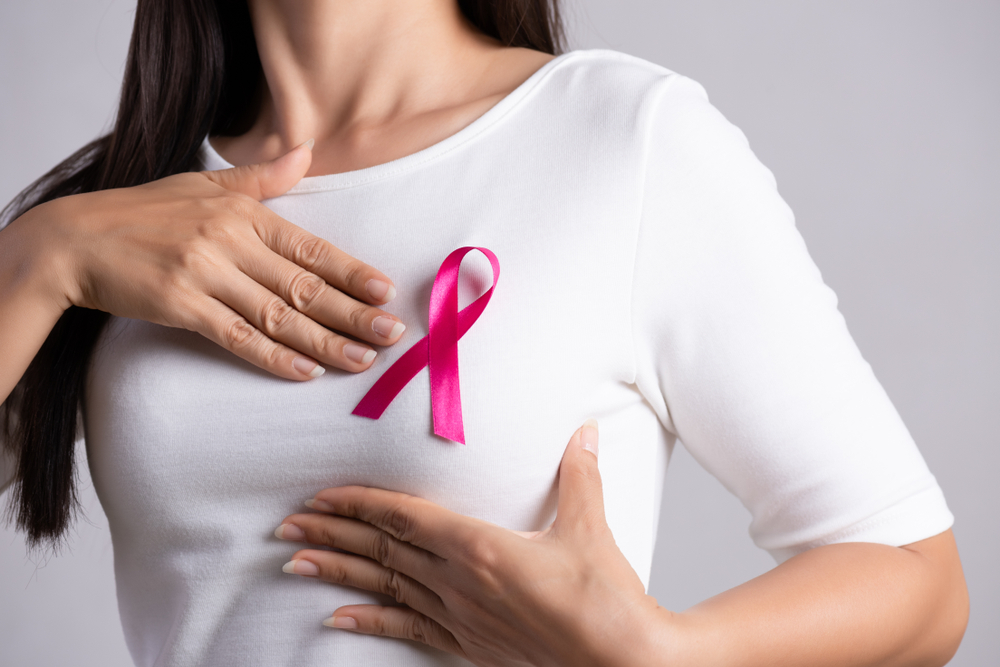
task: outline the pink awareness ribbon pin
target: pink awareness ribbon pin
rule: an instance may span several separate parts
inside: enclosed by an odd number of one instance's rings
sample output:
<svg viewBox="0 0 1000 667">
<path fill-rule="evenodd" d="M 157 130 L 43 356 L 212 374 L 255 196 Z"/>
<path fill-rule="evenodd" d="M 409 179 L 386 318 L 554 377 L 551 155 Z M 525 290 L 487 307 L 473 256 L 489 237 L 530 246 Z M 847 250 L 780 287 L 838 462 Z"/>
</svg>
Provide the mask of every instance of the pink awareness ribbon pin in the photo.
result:
<svg viewBox="0 0 1000 667">
<path fill-rule="evenodd" d="M 487 306 L 499 278 L 499 262 L 494 253 L 486 248 L 466 246 L 458 249 L 449 254 L 441 265 L 432 287 L 429 309 L 428 334 L 409 349 L 379 378 L 353 411 L 354 415 L 378 419 L 392 401 L 417 373 L 427 366 L 429 370 L 434 434 L 465 445 L 460 391 L 458 361 L 458 341 L 478 319 Z M 493 283 L 487 292 L 458 312 L 458 281 L 460 265 L 465 255 L 474 250 L 482 252 L 490 261 L 493 273 Z"/>
</svg>

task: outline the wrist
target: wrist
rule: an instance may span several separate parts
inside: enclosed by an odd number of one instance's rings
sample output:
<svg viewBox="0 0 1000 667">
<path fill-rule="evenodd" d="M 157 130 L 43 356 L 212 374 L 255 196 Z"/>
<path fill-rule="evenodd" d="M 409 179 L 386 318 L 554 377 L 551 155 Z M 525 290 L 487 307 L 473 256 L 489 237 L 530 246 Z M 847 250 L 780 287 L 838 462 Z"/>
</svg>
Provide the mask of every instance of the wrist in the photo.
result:
<svg viewBox="0 0 1000 667">
<path fill-rule="evenodd" d="M 65 241 L 57 226 L 62 207 L 56 204 L 60 199 L 34 207 L 10 223 L 4 230 L 5 239 L 3 256 L 11 271 L 13 280 L 24 285 L 45 305 L 46 309 L 60 314 L 73 304 L 73 295 L 70 244 Z"/>
<path fill-rule="evenodd" d="M 652 667 L 676 667 L 698 663 L 688 660 L 686 622 L 683 616 L 659 606 L 655 599 L 647 594 L 626 623 L 621 623 L 616 630 L 608 635 L 610 640 L 607 646 L 602 647 L 593 663 L 602 667 L 633 667 L 637 665 Z"/>
<path fill-rule="evenodd" d="M 630 665 L 644 665 L 659 667 L 689 667 L 731 663 L 712 661 L 719 655 L 707 645 L 711 641 L 705 632 L 705 628 L 699 624 L 699 617 L 683 613 L 671 611 L 657 604 L 654 598 L 649 597 L 653 602 L 640 621 L 642 631 L 625 653 L 625 659 L 615 663 L 615 667 Z"/>
</svg>

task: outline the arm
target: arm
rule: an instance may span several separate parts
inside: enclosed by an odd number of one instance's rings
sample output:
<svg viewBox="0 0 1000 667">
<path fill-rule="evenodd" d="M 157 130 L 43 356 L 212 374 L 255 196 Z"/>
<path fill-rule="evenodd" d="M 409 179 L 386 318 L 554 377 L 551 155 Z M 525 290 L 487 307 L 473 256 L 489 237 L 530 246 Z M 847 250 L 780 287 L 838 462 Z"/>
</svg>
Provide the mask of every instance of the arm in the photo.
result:
<svg viewBox="0 0 1000 667">
<path fill-rule="evenodd" d="M 807 666 L 811 667 L 922 666 L 944 665 L 958 648 L 968 615 L 968 597 L 951 531 L 903 548 L 854 542 L 818 547 L 794 557 L 764 575 L 680 613 L 666 611 L 644 592 L 641 582 L 616 545 L 604 517 L 595 428 L 585 426 L 572 437 L 560 467 L 558 515 L 552 527 L 538 534 L 517 533 L 449 512 L 426 501 L 393 492 L 356 487 L 328 488 L 307 504 L 325 513 L 288 516 L 275 533 L 280 538 L 334 547 L 348 553 L 304 549 L 296 553 L 283 571 L 388 594 L 407 607 L 349 606 L 338 609 L 324 624 L 356 632 L 416 640 L 459 655 L 479 665 L 712 666 L 740 667 Z"/>
<path fill-rule="evenodd" d="M 900 548 L 859 542 L 822 546 L 792 558 L 766 574 L 708 600 L 679 615 L 659 609 L 654 624 L 658 629 L 657 643 L 639 664 L 756 666 L 773 665 L 809 665 L 813 667 L 944 665 L 952 658 L 963 636 L 969 613 L 968 594 L 953 535 L 950 531 Z"/>
<path fill-rule="evenodd" d="M 63 295 L 61 276 L 65 274 L 63 257 L 42 243 L 37 234 L 40 224 L 37 218 L 45 215 L 45 205 L 34 208 L 0 231 L 0 332 L 0 357 L 4 360 L 0 368 L 0 403 L 8 397 L 69 303 Z"/>
<path fill-rule="evenodd" d="M 752 515 L 751 537 L 782 564 L 767 574 L 677 616 L 697 642 L 706 664 L 785 664 L 856 664 L 940 664 L 955 648 L 965 622 L 965 588 L 949 528 L 952 519 L 939 489 L 908 431 L 849 334 L 834 293 L 824 283 L 768 170 L 756 159 L 743 134 L 710 105 L 702 89 L 688 80 L 675 79 L 652 118 L 651 145 L 634 291 L 636 344 L 640 359 L 637 383 L 668 427 L 699 462 L 736 495 Z"/>
<path fill-rule="evenodd" d="M 323 490 L 311 506 L 335 516 L 297 515 L 287 518 L 278 536 L 338 547 L 357 556 L 307 550 L 297 553 L 285 571 L 390 594 L 411 609 L 353 606 L 337 610 L 329 623 L 361 632 L 417 639 L 485 665 L 926 665 L 945 664 L 964 632 L 967 602 L 964 582 L 949 530 L 953 517 L 907 430 L 848 333 L 832 291 L 824 285 L 767 170 L 754 157 L 741 133 L 708 104 L 699 86 L 678 78 L 667 82 L 656 111 L 651 112 L 649 158 L 632 293 L 636 385 L 669 431 L 752 512 L 751 537 L 783 563 L 770 573 L 680 614 L 658 608 L 619 551 L 604 518 L 596 459 L 578 446 L 581 439 L 596 439 L 596 432 L 575 435 L 560 469 L 558 519 L 548 531 L 528 536 L 511 533 L 390 492 L 351 488 Z"/>
<path fill-rule="evenodd" d="M 72 305 L 197 331 L 259 367 L 290 380 L 308 380 L 323 372 L 313 360 L 356 373 L 369 367 L 375 352 L 333 332 L 344 331 L 363 341 L 383 345 L 395 342 L 403 331 L 392 316 L 369 304 L 387 303 L 395 293 L 387 277 L 283 219 L 255 202 L 284 193 L 306 173 L 311 159 L 309 149 L 300 147 L 269 163 L 212 172 L 178 174 L 140 186 L 69 196 L 34 207 L 0 232 L 0 398 L 7 398 L 63 312 Z"/>
<path fill-rule="evenodd" d="M 404 327 L 395 317 L 373 306 L 392 300 L 394 291 L 387 277 L 273 213 L 257 201 L 282 194 L 303 176 L 311 161 L 309 148 L 300 146 L 280 158 L 263 164 L 209 172 L 178 174 L 142 185 L 67 196 L 34 207 L 0 231 L 0 400 L 7 415 L 26 417 L 26 429 L 4 444 L 9 434 L 0 432 L 0 494 L 15 481 L 32 488 L 54 486 L 53 469 L 66 470 L 65 460 L 44 445 L 56 442 L 38 434 L 39 414 L 38 398 L 51 393 L 37 377 L 51 373 L 51 354 L 22 394 L 10 396 L 67 308 L 77 306 L 195 331 L 264 370 L 290 380 L 306 381 L 323 373 L 322 363 L 356 373 L 369 367 L 376 353 L 367 343 L 387 345 L 397 341 Z M 18 523 L 28 527 L 38 496 L 29 503 L 21 493 Z M 24 447 L 32 447 L 33 456 L 21 456 Z"/>
</svg>

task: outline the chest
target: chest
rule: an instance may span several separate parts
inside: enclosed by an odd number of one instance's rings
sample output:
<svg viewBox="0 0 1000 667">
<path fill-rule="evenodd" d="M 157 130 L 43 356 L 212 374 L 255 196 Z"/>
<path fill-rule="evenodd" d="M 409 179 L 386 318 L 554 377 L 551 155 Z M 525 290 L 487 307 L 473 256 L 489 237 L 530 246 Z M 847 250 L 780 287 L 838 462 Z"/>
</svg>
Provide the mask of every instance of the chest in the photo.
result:
<svg viewBox="0 0 1000 667">
<path fill-rule="evenodd" d="M 85 418 L 94 477 L 109 517 L 118 530 L 157 531 L 180 541 L 199 525 L 216 532 L 227 517 L 266 515 L 269 521 L 300 508 L 303 499 L 328 486 L 359 484 L 409 492 L 468 514 L 522 529 L 538 527 L 553 506 L 555 477 L 567 436 L 629 378 L 628 305 L 632 235 L 621 211 L 592 206 L 525 206 L 511 195 L 504 207 L 482 207 L 474 192 L 463 198 L 433 197 L 410 181 L 376 199 L 353 191 L 286 196 L 267 203 L 277 213 L 387 273 L 397 285 L 398 296 L 386 307 L 408 326 L 401 341 L 382 350 L 370 370 L 356 375 L 333 369 L 314 381 L 298 383 L 272 377 L 194 333 L 115 317 L 98 345 L 88 387 Z M 457 345 L 466 446 L 433 435 L 430 386 L 426 367 L 409 382 L 378 421 L 350 414 L 374 382 L 402 353 L 427 334 L 429 293 L 438 267 L 448 253 L 464 244 L 488 247 L 499 257 L 500 275 L 488 308 Z M 459 308 L 489 288 L 493 274 L 484 256 L 471 252 L 459 271 Z"/>
</svg>

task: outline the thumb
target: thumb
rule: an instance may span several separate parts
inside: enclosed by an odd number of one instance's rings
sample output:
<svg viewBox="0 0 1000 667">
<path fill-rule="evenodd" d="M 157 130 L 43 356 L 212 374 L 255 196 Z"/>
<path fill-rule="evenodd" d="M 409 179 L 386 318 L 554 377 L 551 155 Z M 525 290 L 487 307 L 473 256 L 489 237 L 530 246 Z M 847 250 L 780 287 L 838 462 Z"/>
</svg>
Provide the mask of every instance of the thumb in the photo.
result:
<svg viewBox="0 0 1000 667">
<path fill-rule="evenodd" d="M 598 426 L 596 420 L 588 419 L 581 428 L 574 433 L 564 453 L 559 470 L 557 515 L 554 527 L 558 530 L 594 529 L 606 527 L 602 485 L 598 464 Z"/>
<path fill-rule="evenodd" d="M 311 163 L 314 140 L 310 139 L 276 159 L 256 164 L 236 167 L 222 170 L 201 172 L 210 180 L 228 190 L 244 194 L 259 201 L 282 195 L 300 180 L 307 172 Z"/>
</svg>

